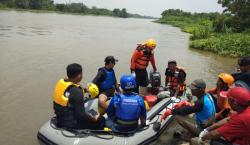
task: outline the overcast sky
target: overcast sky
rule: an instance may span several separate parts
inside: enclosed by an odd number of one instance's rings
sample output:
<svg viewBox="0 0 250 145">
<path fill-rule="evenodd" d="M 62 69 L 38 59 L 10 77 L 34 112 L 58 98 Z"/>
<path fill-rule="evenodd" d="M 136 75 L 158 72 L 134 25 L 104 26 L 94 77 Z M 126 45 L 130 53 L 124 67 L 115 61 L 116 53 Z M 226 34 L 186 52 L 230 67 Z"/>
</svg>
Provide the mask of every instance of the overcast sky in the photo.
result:
<svg viewBox="0 0 250 145">
<path fill-rule="evenodd" d="M 160 17 L 160 14 L 165 10 L 170 8 L 181 9 L 185 11 L 192 12 L 222 12 L 222 8 L 221 5 L 217 4 L 217 0 L 54 0 L 55 3 L 82 2 L 89 7 L 95 6 L 99 8 L 106 8 L 112 10 L 115 8 L 126 8 L 128 12 L 133 13 L 137 13 L 143 15 L 151 16 Z"/>
</svg>

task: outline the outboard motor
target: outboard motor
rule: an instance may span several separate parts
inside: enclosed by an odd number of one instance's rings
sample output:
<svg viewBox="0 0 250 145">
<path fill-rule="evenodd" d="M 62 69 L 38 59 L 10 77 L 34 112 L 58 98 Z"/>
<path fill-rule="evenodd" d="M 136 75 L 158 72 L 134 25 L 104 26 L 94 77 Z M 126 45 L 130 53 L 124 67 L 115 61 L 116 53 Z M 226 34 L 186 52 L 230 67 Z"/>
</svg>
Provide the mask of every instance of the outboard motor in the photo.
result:
<svg viewBox="0 0 250 145">
<path fill-rule="evenodd" d="M 148 87 L 148 92 L 153 95 L 157 95 L 160 91 L 161 89 L 161 76 L 159 72 L 153 72 L 151 69 L 150 74 L 150 81 L 151 87 Z"/>
<path fill-rule="evenodd" d="M 159 72 L 156 72 L 150 71 L 150 82 L 152 87 L 160 87 L 161 85 L 161 76 Z"/>
</svg>

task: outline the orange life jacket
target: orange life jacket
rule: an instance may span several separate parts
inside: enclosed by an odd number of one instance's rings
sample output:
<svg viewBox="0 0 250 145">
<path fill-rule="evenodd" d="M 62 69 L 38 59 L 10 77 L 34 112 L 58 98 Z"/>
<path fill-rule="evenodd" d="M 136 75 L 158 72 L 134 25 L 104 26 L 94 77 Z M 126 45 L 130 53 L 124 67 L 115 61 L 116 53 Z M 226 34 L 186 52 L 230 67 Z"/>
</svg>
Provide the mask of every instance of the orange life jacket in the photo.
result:
<svg viewBox="0 0 250 145">
<path fill-rule="evenodd" d="M 221 97 L 220 94 L 221 90 L 220 90 L 216 88 L 213 89 L 208 91 L 208 92 L 212 94 L 217 95 L 217 105 L 221 111 L 222 110 L 229 108 L 227 109 L 231 109 L 230 104 L 229 106 L 228 98 Z"/>
<path fill-rule="evenodd" d="M 151 50 L 144 46 L 138 46 L 135 51 L 138 51 L 136 52 L 137 54 L 137 58 L 135 62 L 135 68 L 138 69 L 146 69 L 149 63 L 150 59 L 152 55 L 152 54 Z"/>
<path fill-rule="evenodd" d="M 167 81 L 169 86 L 170 86 L 171 89 L 177 89 L 178 84 L 178 73 L 181 71 L 182 71 L 186 74 L 185 70 L 181 68 L 178 68 L 177 66 L 175 74 L 177 74 L 177 75 L 172 76 L 168 76 L 167 74 L 166 78 L 166 82 Z M 183 84 L 180 85 L 180 91 L 185 91 L 186 89 L 186 79 Z"/>
</svg>

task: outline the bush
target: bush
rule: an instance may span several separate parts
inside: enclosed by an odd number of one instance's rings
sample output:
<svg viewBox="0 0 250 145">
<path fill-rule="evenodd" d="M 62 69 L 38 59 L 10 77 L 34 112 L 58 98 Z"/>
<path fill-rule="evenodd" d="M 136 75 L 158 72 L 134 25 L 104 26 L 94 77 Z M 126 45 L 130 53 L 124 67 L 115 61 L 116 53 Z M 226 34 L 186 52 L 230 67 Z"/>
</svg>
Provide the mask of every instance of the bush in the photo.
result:
<svg viewBox="0 0 250 145">
<path fill-rule="evenodd" d="M 214 52 L 223 55 L 234 57 L 242 56 L 250 54 L 250 29 L 246 29 L 243 33 L 234 33 L 237 32 L 242 32 L 244 27 L 240 21 L 236 19 L 237 18 L 226 14 L 212 13 L 207 14 L 205 13 L 201 13 L 189 14 L 179 10 L 175 11 L 171 10 L 169 11 L 164 11 L 161 19 L 157 22 L 168 24 L 179 27 L 183 30 L 182 31 L 190 33 L 191 35 L 190 39 L 191 39 L 190 47 Z"/>
<path fill-rule="evenodd" d="M 250 34 L 250 28 L 248 29 L 247 29 L 242 33 L 246 34 Z"/>
<path fill-rule="evenodd" d="M 207 39 L 203 39 L 195 40 L 191 42 L 190 47 L 198 49 L 210 51 L 223 55 L 225 55 L 233 57 L 238 57 L 250 54 L 250 35 L 246 34 L 233 34 L 229 35 L 221 34 L 215 34 L 215 35 Z"/>
</svg>

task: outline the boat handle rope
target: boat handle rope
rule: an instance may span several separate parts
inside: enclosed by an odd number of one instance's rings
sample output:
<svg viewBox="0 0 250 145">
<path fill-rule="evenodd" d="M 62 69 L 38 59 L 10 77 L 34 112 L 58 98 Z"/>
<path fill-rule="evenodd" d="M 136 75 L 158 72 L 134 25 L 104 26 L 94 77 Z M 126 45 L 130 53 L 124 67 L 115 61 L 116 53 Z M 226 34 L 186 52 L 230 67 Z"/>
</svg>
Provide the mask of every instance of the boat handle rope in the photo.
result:
<svg viewBox="0 0 250 145">
<path fill-rule="evenodd" d="M 89 136 L 93 136 L 101 139 L 110 140 L 114 138 L 114 136 L 112 132 L 100 130 L 90 130 L 86 129 L 78 131 L 78 132 L 73 135 L 68 135 L 63 132 L 66 130 L 62 129 L 61 128 L 61 132 L 63 136 L 73 138 L 77 137 L 82 138 L 88 137 Z M 107 133 L 107 134 L 111 136 L 109 137 L 103 137 L 98 134 L 99 133 Z"/>
<path fill-rule="evenodd" d="M 72 135 L 68 135 L 63 132 L 65 131 L 69 131 L 63 128 L 58 128 L 55 126 L 54 125 L 52 122 L 53 121 L 50 121 L 50 125 L 52 128 L 60 131 L 62 135 L 66 137 L 73 138 L 77 137 L 82 138 L 90 136 L 92 136 L 102 139 L 110 140 L 114 138 L 114 135 L 112 131 L 96 130 L 82 129 L 84 130 L 77 130 L 76 133 L 70 132 L 74 134 Z M 103 137 L 98 135 L 97 133 L 106 133 L 110 135 L 112 137 Z"/>
</svg>

